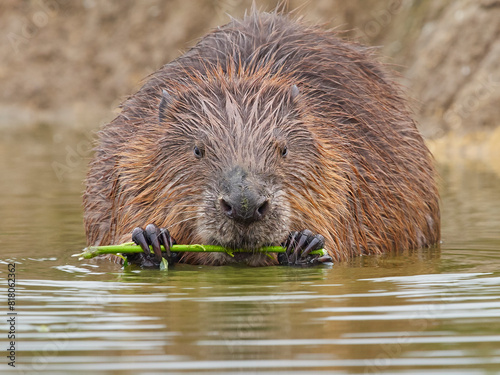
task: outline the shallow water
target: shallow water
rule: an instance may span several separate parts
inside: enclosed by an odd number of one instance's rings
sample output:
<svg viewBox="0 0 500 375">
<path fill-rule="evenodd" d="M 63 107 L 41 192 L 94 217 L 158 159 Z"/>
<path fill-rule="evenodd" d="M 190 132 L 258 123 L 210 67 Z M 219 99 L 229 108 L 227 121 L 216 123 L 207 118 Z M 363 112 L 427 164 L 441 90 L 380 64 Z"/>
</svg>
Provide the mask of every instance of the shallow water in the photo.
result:
<svg viewBox="0 0 500 375">
<path fill-rule="evenodd" d="M 7 354 L 7 263 L 16 262 L 16 369 L 9 367 L 4 354 L 0 363 L 2 373 L 53 374 L 114 374 L 209 373 L 226 374 L 277 373 L 310 374 L 328 373 L 439 374 L 492 374 L 500 371 L 500 178 L 476 165 L 439 167 L 442 178 L 443 242 L 440 248 L 389 256 L 357 258 L 350 263 L 321 268 L 298 269 L 282 267 L 255 268 L 239 267 L 203 267 L 180 265 L 166 273 L 149 270 L 124 270 L 113 264 L 79 260 L 70 256 L 84 246 L 81 204 L 82 181 L 88 156 L 87 137 L 65 137 L 41 130 L 36 136 L 0 141 L 0 288 L 2 351 Z"/>
</svg>

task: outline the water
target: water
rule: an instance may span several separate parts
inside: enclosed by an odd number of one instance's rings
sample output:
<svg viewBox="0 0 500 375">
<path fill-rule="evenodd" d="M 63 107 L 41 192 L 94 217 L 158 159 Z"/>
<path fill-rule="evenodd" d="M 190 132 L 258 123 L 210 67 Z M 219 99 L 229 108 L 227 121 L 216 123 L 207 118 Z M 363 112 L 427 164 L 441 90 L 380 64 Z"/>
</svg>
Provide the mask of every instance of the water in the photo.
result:
<svg viewBox="0 0 500 375">
<path fill-rule="evenodd" d="M 281 267 L 260 268 L 179 266 L 164 273 L 153 270 L 124 270 L 114 264 L 80 261 L 70 256 L 84 246 L 81 199 L 89 146 L 86 136 L 63 136 L 40 130 L 36 135 L 1 140 L 0 145 L 0 295 L 2 359 L 0 366 L 1 373 L 50 374 L 157 374 L 161 373 L 268 374 L 373 374 L 493 374 L 500 372 L 500 178 L 478 165 L 441 166 L 443 221 L 443 243 L 440 249 L 421 250 L 393 256 L 365 257 L 332 267 L 300 269 Z M 16 369 L 7 366 L 7 263 L 16 262 Z"/>
</svg>

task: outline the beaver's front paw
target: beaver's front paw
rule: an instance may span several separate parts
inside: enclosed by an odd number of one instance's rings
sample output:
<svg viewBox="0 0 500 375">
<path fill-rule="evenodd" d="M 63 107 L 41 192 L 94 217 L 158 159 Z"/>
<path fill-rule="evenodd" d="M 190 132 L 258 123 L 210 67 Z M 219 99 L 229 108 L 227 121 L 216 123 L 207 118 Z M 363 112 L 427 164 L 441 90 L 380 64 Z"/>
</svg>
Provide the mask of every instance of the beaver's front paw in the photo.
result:
<svg viewBox="0 0 500 375">
<path fill-rule="evenodd" d="M 162 257 L 166 258 L 169 264 L 172 264 L 176 262 L 178 258 L 178 253 L 172 252 L 170 250 L 175 241 L 170 235 L 169 231 L 166 229 L 161 229 L 153 224 L 148 224 L 145 229 L 138 227 L 135 228 L 132 233 L 132 240 L 143 249 L 144 253 L 128 254 L 127 258 L 130 263 L 138 264 L 144 268 L 158 268 L 161 262 Z M 162 253 L 160 245 L 164 245 L 165 251 Z M 150 244 L 154 254 L 151 253 L 150 248 Z"/>
<path fill-rule="evenodd" d="M 318 234 L 314 234 L 308 230 L 304 230 L 300 232 L 291 232 L 289 236 L 282 246 L 286 248 L 286 252 L 278 254 L 278 260 L 281 265 L 308 265 L 321 264 L 327 262 L 332 262 L 331 256 L 327 255 L 319 256 L 321 255 L 310 255 L 310 252 L 321 249 L 324 247 L 325 240 L 323 236 Z"/>
</svg>

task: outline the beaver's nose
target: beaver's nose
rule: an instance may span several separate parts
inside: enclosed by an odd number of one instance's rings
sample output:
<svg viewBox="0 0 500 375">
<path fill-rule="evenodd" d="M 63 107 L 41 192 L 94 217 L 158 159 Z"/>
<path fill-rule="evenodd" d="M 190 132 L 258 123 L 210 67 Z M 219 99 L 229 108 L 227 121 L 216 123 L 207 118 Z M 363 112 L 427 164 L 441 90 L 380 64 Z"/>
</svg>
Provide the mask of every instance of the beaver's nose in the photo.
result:
<svg viewBox="0 0 500 375">
<path fill-rule="evenodd" d="M 247 225 L 262 219 L 270 211 L 270 201 L 263 193 L 262 183 L 257 175 L 251 173 L 239 166 L 236 166 L 227 172 L 222 181 L 221 195 L 218 202 L 221 212 L 238 223 Z"/>
<path fill-rule="evenodd" d="M 227 216 L 237 222 L 244 224 L 249 224 L 262 219 L 266 215 L 269 210 L 269 200 L 263 196 L 255 195 L 247 195 L 235 194 L 231 196 L 226 196 L 219 199 L 220 210 Z"/>
</svg>

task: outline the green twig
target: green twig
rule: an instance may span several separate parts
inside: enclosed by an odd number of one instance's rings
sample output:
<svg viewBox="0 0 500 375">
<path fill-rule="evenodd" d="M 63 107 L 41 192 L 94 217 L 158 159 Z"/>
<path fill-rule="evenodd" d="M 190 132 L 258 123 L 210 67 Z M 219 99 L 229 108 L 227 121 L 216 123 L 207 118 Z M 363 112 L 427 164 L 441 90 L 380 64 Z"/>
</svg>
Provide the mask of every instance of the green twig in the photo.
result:
<svg viewBox="0 0 500 375">
<path fill-rule="evenodd" d="M 173 245 L 171 249 L 172 252 L 222 252 L 233 256 L 234 253 L 246 252 L 275 253 L 282 253 L 286 251 L 286 249 L 280 246 L 264 247 L 255 251 L 243 249 L 228 249 L 221 246 L 209 245 L 192 244 L 190 245 Z M 89 259 L 100 255 L 109 254 L 116 254 L 139 253 L 143 252 L 141 247 L 132 242 L 119 245 L 91 246 L 84 249 L 82 253 L 72 255 L 85 259 Z M 310 252 L 313 255 L 324 255 L 325 251 L 322 249 Z M 162 251 L 166 250 L 161 245 Z"/>
</svg>

